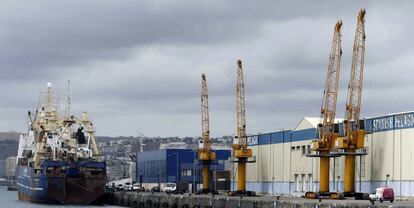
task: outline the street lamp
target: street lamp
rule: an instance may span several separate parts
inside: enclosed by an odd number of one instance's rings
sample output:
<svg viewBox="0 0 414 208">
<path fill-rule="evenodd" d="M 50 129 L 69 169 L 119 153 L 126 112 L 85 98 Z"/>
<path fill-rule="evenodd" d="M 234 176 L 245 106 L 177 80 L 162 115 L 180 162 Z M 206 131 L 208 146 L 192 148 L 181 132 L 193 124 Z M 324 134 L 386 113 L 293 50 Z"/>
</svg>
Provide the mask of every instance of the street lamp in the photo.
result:
<svg viewBox="0 0 414 208">
<path fill-rule="evenodd" d="M 194 150 L 193 165 L 193 174 L 192 172 L 193 178 L 193 193 L 197 192 L 196 191 L 196 173 L 195 175 L 196 171 L 196 154 L 197 150 Z"/>
</svg>

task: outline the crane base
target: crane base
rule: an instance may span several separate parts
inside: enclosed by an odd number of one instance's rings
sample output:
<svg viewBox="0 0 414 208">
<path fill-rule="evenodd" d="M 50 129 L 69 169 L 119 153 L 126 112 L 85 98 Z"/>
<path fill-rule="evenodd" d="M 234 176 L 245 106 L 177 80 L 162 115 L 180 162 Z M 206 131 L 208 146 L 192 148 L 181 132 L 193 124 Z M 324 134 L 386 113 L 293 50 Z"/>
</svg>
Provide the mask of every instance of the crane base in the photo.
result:
<svg viewBox="0 0 414 208">
<path fill-rule="evenodd" d="M 306 192 L 305 194 L 305 198 L 314 199 L 344 199 L 344 195 L 342 193 L 338 192 Z"/>
<path fill-rule="evenodd" d="M 197 195 L 204 194 L 211 194 L 209 193 L 216 195 L 218 194 L 218 191 L 209 189 L 202 189 L 198 190 L 195 194 Z"/>
<path fill-rule="evenodd" d="M 228 194 L 230 196 L 256 196 L 256 193 L 253 191 L 229 191 Z"/>
</svg>

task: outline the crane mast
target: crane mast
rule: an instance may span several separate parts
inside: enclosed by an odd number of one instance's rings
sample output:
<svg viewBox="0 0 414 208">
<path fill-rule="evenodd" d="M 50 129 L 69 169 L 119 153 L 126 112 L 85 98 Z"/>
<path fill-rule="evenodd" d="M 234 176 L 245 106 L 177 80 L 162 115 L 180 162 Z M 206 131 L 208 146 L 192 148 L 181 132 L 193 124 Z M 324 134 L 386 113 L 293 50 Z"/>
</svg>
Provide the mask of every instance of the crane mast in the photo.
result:
<svg viewBox="0 0 414 208">
<path fill-rule="evenodd" d="M 333 143 L 338 136 L 338 134 L 334 132 L 334 127 L 338 89 L 339 77 L 342 52 L 341 41 L 341 37 L 342 21 L 338 20 L 335 25 L 329 59 L 323 102 L 321 109 L 322 122 L 318 127 L 318 140 L 313 141 L 311 144 L 311 149 L 317 153 L 315 154 L 310 154 L 309 157 L 320 157 L 320 174 L 319 178 L 320 182 L 320 188 L 319 193 L 312 192 L 308 192 L 304 195 L 309 198 L 314 198 L 320 195 L 325 195 L 331 198 L 341 198 L 335 193 L 331 193 L 329 190 L 329 179 L 330 157 L 332 157 L 330 151 Z"/>
<path fill-rule="evenodd" d="M 255 162 L 254 160 L 250 161 L 248 159 L 252 157 L 252 150 L 248 148 L 247 140 L 246 127 L 246 118 L 245 114 L 246 108 L 245 104 L 244 81 L 243 74 L 242 61 L 238 59 L 237 64 L 237 71 L 236 94 L 236 99 L 237 121 L 237 136 L 235 137 L 235 141 L 233 145 L 233 156 L 234 160 L 237 164 L 237 190 L 230 192 L 229 191 L 229 195 L 255 195 L 255 192 L 251 191 L 246 191 L 246 163 L 251 162 Z"/>
<path fill-rule="evenodd" d="M 349 84 L 348 87 L 348 94 L 346 106 L 346 119 L 344 122 L 344 137 L 339 137 L 335 143 L 335 147 L 339 150 L 338 155 L 345 155 L 344 178 L 344 196 L 353 196 L 358 197 L 358 193 L 355 193 L 355 156 L 361 156 L 367 154 L 364 144 L 365 131 L 360 129 L 360 122 L 359 122 L 361 106 L 361 99 L 364 67 L 365 49 L 365 9 L 360 9 L 358 17 L 353 48 L 352 65 Z"/>
<path fill-rule="evenodd" d="M 210 167 L 211 161 L 216 160 L 216 155 L 213 151 L 212 153 L 210 136 L 209 121 L 208 98 L 207 83 L 205 74 L 203 73 L 201 76 L 201 131 L 201 137 L 199 147 L 199 158 L 202 164 L 202 168 L 203 188 L 198 193 L 210 193 Z"/>
</svg>

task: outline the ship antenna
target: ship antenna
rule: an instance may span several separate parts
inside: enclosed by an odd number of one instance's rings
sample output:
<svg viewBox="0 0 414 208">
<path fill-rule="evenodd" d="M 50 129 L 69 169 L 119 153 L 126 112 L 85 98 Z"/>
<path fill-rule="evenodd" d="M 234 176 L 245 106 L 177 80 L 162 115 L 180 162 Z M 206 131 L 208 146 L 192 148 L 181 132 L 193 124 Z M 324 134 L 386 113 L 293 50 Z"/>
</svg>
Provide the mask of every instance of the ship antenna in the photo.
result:
<svg viewBox="0 0 414 208">
<path fill-rule="evenodd" d="M 67 118 L 71 117 L 70 116 L 70 107 L 71 103 L 70 90 L 70 80 L 67 80 L 67 102 L 66 109 L 66 113 L 65 113 Z"/>
<path fill-rule="evenodd" d="M 48 83 L 47 84 L 48 89 L 47 94 L 47 111 L 50 112 L 52 111 L 52 85 L 50 82 Z"/>
</svg>

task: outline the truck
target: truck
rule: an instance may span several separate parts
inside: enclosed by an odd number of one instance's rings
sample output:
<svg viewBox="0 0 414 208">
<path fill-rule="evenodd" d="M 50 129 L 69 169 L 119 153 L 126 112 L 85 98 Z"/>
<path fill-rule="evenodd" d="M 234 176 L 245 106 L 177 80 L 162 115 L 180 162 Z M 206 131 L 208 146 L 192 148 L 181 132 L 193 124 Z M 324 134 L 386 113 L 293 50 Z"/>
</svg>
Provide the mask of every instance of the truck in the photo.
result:
<svg viewBox="0 0 414 208">
<path fill-rule="evenodd" d="M 180 182 L 178 183 L 166 183 L 165 186 L 164 190 L 166 193 L 179 194 L 183 194 L 187 192 L 188 190 L 188 183 L 184 182 Z"/>
<path fill-rule="evenodd" d="M 382 188 L 377 188 L 376 191 L 369 195 L 369 200 L 372 202 L 379 200 L 382 204 L 383 201 L 389 201 L 392 203 L 394 200 L 394 193 L 393 188 L 387 187 L 380 187 Z"/>
</svg>

